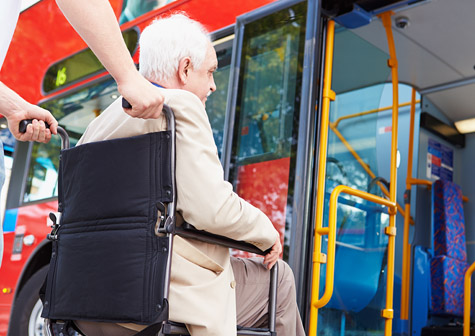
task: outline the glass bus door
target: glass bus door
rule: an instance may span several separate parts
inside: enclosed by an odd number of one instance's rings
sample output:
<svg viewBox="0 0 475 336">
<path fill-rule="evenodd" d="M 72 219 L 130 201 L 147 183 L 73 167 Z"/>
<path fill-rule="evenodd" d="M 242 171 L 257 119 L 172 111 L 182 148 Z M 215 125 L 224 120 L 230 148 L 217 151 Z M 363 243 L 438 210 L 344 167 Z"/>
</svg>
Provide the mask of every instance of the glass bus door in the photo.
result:
<svg viewBox="0 0 475 336">
<path fill-rule="evenodd" d="M 307 2 L 295 1 L 274 3 L 237 19 L 235 44 L 232 66 L 228 115 L 226 142 L 226 156 L 223 160 L 226 174 L 240 196 L 262 210 L 270 219 L 280 234 L 283 247 L 283 259 L 287 261 L 293 269 L 298 280 L 303 278 L 300 266 L 305 257 L 302 229 L 304 223 L 302 213 L 296 213 L 295 195 L 303 188 L 301 179 L 296 179 L 297 163 L 310 159 L 308 153 L 297 154 L 305 134 L 299 131 L 302 107 L 302 86 L 306 36 Z"/>
<path fill-rule="evenodd" d="M 334 48 L 332 89 L 336 94 L 336 99 L 330 105 L 324 211 L 323 226 L 327 226 L 330 194 L 337 185 L 344 185 L 379 196 L 384 197 L 383 189 L 389 190 L 388 182 L 390 175 L 389 165 L 391 148 L 391 122 L 387 123 L 391 112 L 381 113 L 376 112 L 380 107 L 392 105 L 392 95 L 384 95 L 390 73 L 390 69 L 387 65 L 388 54 L 358 34 L 358 30 L 352 31 L 336 24 Z M 317 335 L 384 335 L 384 319 L 380 314 L 385 307 L 386 293 L 386 276 L 388 237 L 385 233 L 385 228 L 390 224 L 387 208 L 351 195 L 341 194 L 338 201 L 333 295 L 327 305 L 319 309 Z M 320 296 L 325 284 L 326 264 L 322 264 L 320 275 Z M 328 236 L 323 236 L 322 241 L 322 252 L 327 253 Z M 380 38 L 384 38 L 384 30 L 381 24 Z"/>
</svg>

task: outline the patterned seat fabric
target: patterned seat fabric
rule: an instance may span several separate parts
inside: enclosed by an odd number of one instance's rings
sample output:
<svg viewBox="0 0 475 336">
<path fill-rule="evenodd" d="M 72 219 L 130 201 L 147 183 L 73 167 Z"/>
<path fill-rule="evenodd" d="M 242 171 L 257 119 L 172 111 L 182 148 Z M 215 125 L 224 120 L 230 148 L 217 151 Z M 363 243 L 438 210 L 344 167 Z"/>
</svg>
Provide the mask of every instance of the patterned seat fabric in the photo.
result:
<svg viewBox="0 0 475 336">
<path fill-rule="evenodd" d="M 433 196 L 434 212 L 433 216 L 434 234 L 434 255 L 437 256 L 445 255 L 459 260 L 466 261 L 467 257 L 466 253 L 464 215 L 462 203 L 462 193 L 459 186 L 451 182 L 439 180 L 433 184 Z"/>
<path fill-rule="evenodd" d="M 463 316 L 464 284 L 464 275 L 469 266 L 466 262 L 457 260 L 446 256 L 438 256 L 431 259 L 431 277 L 432 295 L 431 299 L 432 307 L 432 313 L 438 315 L 447 315 Z"/>
<path fill-rule="evenodd" d="M 433 314 L 463 316 L 464 285 L 464 275 L 468 267 L 466 254 L 465 233 L 464 216 L 462 204 L 462 194 L 459 186 L 449 181 L 438 180 L 433 185 L 433 202 L 434 210 L 433 219 L 434 241 L 434 256 L 431 261 L 431 310 Z"/>
</svg>

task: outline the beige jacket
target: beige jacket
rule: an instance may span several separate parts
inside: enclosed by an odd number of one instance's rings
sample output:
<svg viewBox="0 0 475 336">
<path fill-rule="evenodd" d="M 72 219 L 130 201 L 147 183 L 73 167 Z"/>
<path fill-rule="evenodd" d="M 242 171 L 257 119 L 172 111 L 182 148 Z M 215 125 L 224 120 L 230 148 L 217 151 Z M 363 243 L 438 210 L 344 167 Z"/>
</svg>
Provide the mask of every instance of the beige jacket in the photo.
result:
<svg viewBox="0 0 475 336">
<path fill-rule="evenodd" d="M 278 233 L 264 213 L 242 199 L 234 192 L 230 183 L 224 180 L 223 170 L 218 157 L 208 117 L 201 101 L 192 93 L 181 90 L 161 89 L 166 104 L 170 106 L 174 112 L 176 120 L 176 164 L 177 210 L 185 220 L 198 229 L 240 240 L 249 242 L 263 250 L 270 248 L 276 241 Z M 211 244 L 175 237 L 172 263 L 170 296 L 170 320 L 188 324 L 193 335 L 219 336 L 236 335 L 236 324 L 235 283 L 228 249 Z M 122 110 L 120 97 L 91 123 L 78 144 L 109 139 L 128 137 L 147 133 L 166 130 L 165 116 L 152 120 L 137 119 L 129 116 Z M 140 330 L 138 326 L 126 325 L 130 328 Z"/>
</svg>

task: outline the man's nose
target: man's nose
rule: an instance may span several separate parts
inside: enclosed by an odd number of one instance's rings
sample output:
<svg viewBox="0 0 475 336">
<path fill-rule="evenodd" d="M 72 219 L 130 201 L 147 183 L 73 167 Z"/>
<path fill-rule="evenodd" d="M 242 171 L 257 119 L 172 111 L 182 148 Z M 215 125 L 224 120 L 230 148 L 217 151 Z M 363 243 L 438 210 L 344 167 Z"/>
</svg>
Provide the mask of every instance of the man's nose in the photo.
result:
<svg viewBox="0 0 475 336">
<path fill-rule="evenodd" d="M 211 92 L 215 92 L 216 90 L 216 85 L 214 79 L 215 78 L 213 78 L 210 84 L 210 90 Z"/>
</svg>

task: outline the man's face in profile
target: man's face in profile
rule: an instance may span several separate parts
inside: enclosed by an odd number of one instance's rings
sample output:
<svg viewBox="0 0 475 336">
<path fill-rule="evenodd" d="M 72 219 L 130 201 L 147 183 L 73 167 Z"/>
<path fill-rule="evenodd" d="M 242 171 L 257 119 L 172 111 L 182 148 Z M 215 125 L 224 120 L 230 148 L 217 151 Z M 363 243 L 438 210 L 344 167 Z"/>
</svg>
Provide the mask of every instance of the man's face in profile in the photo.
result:
<svg viewBox="0 0 475 336">
<path fill-rule="evenodd" d="M 210 94 L 216 90 L 216 86 L 214 80 L 214 72 L 217 68 L 218 63 L 215 50 L 210 42 L 207 48 L 205 59 L 198 70 L 193 68 L 189 70 L 187 83 L 185 84 L 184 89 L 193 93 L 202 101 L 203 105 L 205 105 L 207 98 Z"/>
</svg>

